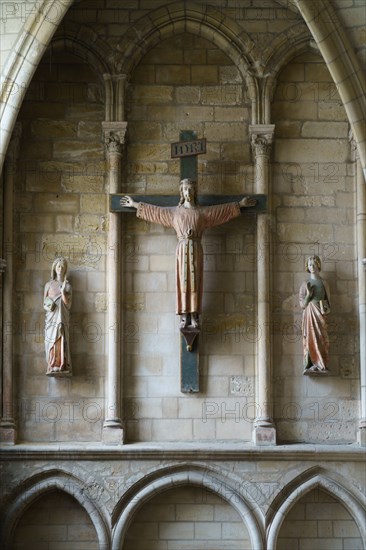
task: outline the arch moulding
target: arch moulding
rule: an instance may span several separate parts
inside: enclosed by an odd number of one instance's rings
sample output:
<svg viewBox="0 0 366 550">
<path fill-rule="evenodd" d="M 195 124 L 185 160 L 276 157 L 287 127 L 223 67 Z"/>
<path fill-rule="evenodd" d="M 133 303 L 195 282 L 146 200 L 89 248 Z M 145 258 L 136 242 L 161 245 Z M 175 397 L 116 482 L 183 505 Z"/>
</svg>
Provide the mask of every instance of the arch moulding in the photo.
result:
<svg viewBox="0 0 366 550">
<path fill-rule="evenodd" d="M 0 140 L 1 144 L 0 159 L 0 172 L 1 172 L 16 119 L 27 89 L 37 67 L 52 37 L 67 11 L 72 4 L 74 0 L 40 0 L 25 23 L 12 52 L 6 60 L 2 74 L 1 91 L 1 98 L 2 108 L 0 114 Z"/>
<path fill-rule="evenodd" d="M 136 483 L 117 505 L 114 514 L 116 522 L 113 534 L 111 550 L 121 550 L 129 527 L 137 511 L 152 498 L 168 490 L 183 486 L 195 486 L 209 490 L 227 502 L 236 509 L 248 531 L 251 541 L 251 546 L 257 550 L 264 550 L 263 531 L 260 526 L 263 522 L 263 517 L 259 510 L 252 507 L 242 496 L 230 486 L 225 478 L 221 478 L 217 472 L 195 465 L 181 465 L 175 468 L 164 468 Z"/>
<path fill-rule="evenodd" d="M 365 498 L 360 495 L 356 495 L 354 490 L 346 487 L 346 480 L 333 477 L 327 474 L 320 468 L 316 467 L 305 472 L 289 483 L 271 505 L 271 510 L 269 520 L 269 526 L 267 532 L 268 550 L 276 550 L 278 536 L 283 523 L 287 515 L 291 509 L 302 497 L 313 489 L 320 488 L 338 500 L 348 511 L 356 523 L 362 537 L 364 546 L 366 547 L 366 530 L 364 522 L 365 506 Z"/>
<path fill-rule="evenodd" d="M 86 484 L 74 476 L 58 470 L 55 470 L 36 475 L 17 487 L 15 496 L 9 498 L 9 503 L 3 517 L 3 524 L 1 532 L 1 540 L 5 544 L 4 548 L 11 548 L 12 540 L 16 526 L 26 509 L 30 506 L 37 500 L 51 491 L 55 490 L 59 490 L 73 497 L 86 512 L 89 516 L 95 529 L 99 545 L 99 550 L 109 550 L 110 546 L 107 522 L 93 500 L 86 495 Z"/>
<path fill-rule="evenodd" d="M 334 9 L 329 0 L 293 0 L 313 36 L 316 43 L 337 88 L 347 115 L 357 145 L 365 179 L 366 181 L 366 125 L 365 121 L 366 103 L 366 85 L 364 72 L 361 67 L 351 44 Z"/>
<path fill-rule="evenodd" d="M 199 36 L 211 42 L 226 53 L 238 69 L 248 89 L 252 104 L 252 112 L 254 117 L 253 124 L 258 122 L 255 115 L 257 98 L 256 89 L 256 69 L 258 65 L 256 59 L 260 58 L 256 52 L 254 43 L 247 34 L 235 21 L 224 15 L 218 10 L 211 6 L 201 6 L 188 2 L 183 5 L 174 3 L 167 5 L 152 12 L 141 19 L 133 26 L 129 30 L 116 47 L 116 51 L 113 55 L 113 63 L 117 74 L 130 75 L 146 53 L 152 48 L 164 40 L 176 35 L 186 32 Z"/>
</svg>

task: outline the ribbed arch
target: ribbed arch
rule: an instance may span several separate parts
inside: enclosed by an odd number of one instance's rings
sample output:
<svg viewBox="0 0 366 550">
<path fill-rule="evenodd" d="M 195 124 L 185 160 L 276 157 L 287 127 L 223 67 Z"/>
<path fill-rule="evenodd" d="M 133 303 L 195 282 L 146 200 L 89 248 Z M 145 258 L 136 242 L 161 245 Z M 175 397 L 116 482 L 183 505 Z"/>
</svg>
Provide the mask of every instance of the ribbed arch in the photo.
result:
<svg viewBox="0 0 366 550">
<path fill-rule="evenodd" d="M 116 72 L 129 75 L 148 51 L 166 38 L 187 32 L 200 36 L 210 41 L 225 52 L 239 70 L 249 89 L 253 89 L 253 77 L 251 73 L 255 72 L 256 65 L 255 60 L 256 56 L 254 51 L 255 45 L 251 39 L 235 21 L 227 17 L 221 12 L 209 6 L 199 6 L 189 2 L 183 4 L 174 2 L 152 12 L 140 19 L 129 30 L 117 46 L 114 60 Z"/>
<path fill-rule="evenodd" d="M 314 41 L 310 39 L 308 33 L 302 33 L 297 38 L 292 40 L 289 44 L 282 35 L 274 44 L 274 48 L 271 55 L 268 59 L 264 72 L 266 76 L 264 80 L 262 94 L 262 102 L 264 106 L 264 122 L 268 124 L 272 123 L 271 112 L 271 105 L 276 86 L 279 73 L 296 57 L 304 53 L 310 52 L 319 54 L 319 58 L 321 59 L 320 53 Z"/>
<path fill-rule="evenodd" d="M 93 69 L 102 82 L 104 73 L 111 73 L 113 69 L 109 62 L 112 55 L 112 51 L 109 45 L 93 30 L 84 26 L 81 26 L 71 22 L 67 22 L 60 26 L 54 36 L 50 45 L 50 51 L 64 51 L 73 54 L 82 59 Z"/>
</svg>

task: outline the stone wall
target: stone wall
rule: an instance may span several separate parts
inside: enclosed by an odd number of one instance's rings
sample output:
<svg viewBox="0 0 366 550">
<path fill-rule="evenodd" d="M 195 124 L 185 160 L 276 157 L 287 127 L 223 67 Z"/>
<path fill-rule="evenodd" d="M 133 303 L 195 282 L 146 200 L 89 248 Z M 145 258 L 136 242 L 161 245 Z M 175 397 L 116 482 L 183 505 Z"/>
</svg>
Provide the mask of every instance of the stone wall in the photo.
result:
<svg viewBox="0 0 366 550">
<path fill-rule="evenodd" d="M 21 440 L 38 441 L 99 440 L 104 413 L 105 323 L 106 298 L 105 269 L 107 196 L 104 184 L 105 171 L 103 146 L 101 138 L 101 122 L 104 118 L 103 95 L 93 70 L 69 54 L 55 55 L 39 66 L 19 116 L 23 129 L 20 149 L 15 200 L 16 307 L 14 329 L 17 397 L 16 410 L 19 417 L 19 436 Z M 73 370 L 73 378 L 55 379 L 46 377 L 46 362 L 43 331 L 44 327 L 43 292 L 44 286 L 49 279 L 53 259 L 62 254 L 68 261 L 69 279 L 73 289 L 70 331 L 70 342 Z"/>
<path fill-rule="evenodd" d="M 127 397 L 128 437 L 133 440 L 171 440 L 178 431 L 180 439 L 250 439 L 254 392 L 254 346 L 251 332 L 246 339 L 243 327 L 254 324 L 255 263 L 243 253 L 243 247 L 251 251 L 254 244 L 255 218 L 249 214 L 205 234 L 203 243 L 205 263 L 202 333 L 200 337 L 200 374 L 201 394 L 187 396 L 180 394 L 179 337 L 179 319 L 175 314 L 175 256 L 176 238 L 174 231 L 137 220 L 133 214 L 126 214 L 125 249 L 130 251 L 125 258 L 126 351 L 124 389 Z M 179 130 L 190 129 L 207 138 L 207 154 L 200 156 L 198 162 L 198 180 L 199 194 L 244 194 L 254 191 L 248 139 L 249 110 L 245 84 L 229 58 L 207 40 L 186 33 L 162 43 L 147 54 L 132 75 L 127 114 L 129 121 L 128 134 L 126 192 L 146 194 L 176 194 L 178 203 L 180 161 L 170 158 L 170 142 L 179 141 Z M 249 408 L 245 420 L 241 415 L 243 406 Z"/>
<path fill-rule="evenodd" d="M 273 122 L 277 125 L 273 159 L 273 210 L 274 214 L 273 239 L 274 258 L 273 301 L 274 363 L 277 423 L 280 438 L 287 441 L 330 442 L 355 442 L 359 399 L 359 345 L 356 330 L 351 335 L 347 329 L 357 326 L 356 250 L 355 241 L 356 190 L 347 119 L 336 89 L 324 64 L 317 55 L 308 53 L 294 59 L 280 74 L 273 104 Z M 300 285 L 307 277 L 305 270 L 305 258 L 316 253 L 322 261 L 321 275 L 329 282 L 331 296 L 331 312 L 328 318 L 330 346 L 329 377 L 322 379 L 303 376 L 301 313 L 298 297 Z"/>
<path fill-rule="evenodd" d="M 250 548 L 250 539 L 246 527 L 242 522 L 238 513 L 226 501 L 204 489 L 188 487 L 168 491 L 153 499 L 150 503 L 145 505 L 136 516 L 127 533 L 124 550 L 153 550 L 165 547 L 174 550 L 182 549 L 198 550 L 207 549 L 207 547 L 236 550 L 245 550 Z"/>
<path fill-rule="evenodd" d="M 14 536 L 19 549 L 22 542 L 49 544 L 49 548 L 92 549 L 98 539 L 99 549 L 172 550 L 215 548 L 222 550 L 261 550 L 278 548 L 292 550 L 326 549 L 333 550 L 359 550 L 361 537 L 365 540 L 363 498 L 364 470 L 362 449 L 346 447 L 331 450 L 325 446 L 317 446 L 312 454 L 305 446 L 285 446 L 280 451 L 269 448 L 251 449 L 246 445 L 203 445 L 188 449 L 186 445 L 136 445 L 122 449 L 111 449 L 49 446 L 43 460 L 33 446 L 19 446 L 16 453 L 10 447 L 2 456 L 13 459 L 2 464 L 2 541 L 11 549 Z"/>
<path fill-rule="evenodd" d="M 67 441 L 77 436 L 78 440 L 99 441 L 104 411 L 104 367 L 106 356 L 106 296 L 105 265 L 108 205 L 101 128 L 105 103 L 102 84 L 88 66 L 71 54 L 53 52 L 40 65 L 20 114 L 23 130 L 16 194 L 17 275 L 16 290 L 18 309 L 14 326 L 17 354 L 17 408 L 21 441 Z M 349 443 L 355 441 L 359 399 L 355 261 L 355 182 L 345 113 L 326 67 L 316 54 L 308 53 L 286 65 L 279 78 L 272 107 L 272 122 L 276 125 L 272 159 L 272 244 L 274 259 L 272 291 L 275 410 L 280 441 Z M 122 328 L 124 417 L 129 441 L 159 441 L 179 439 L 251 439 L 252 423 L 259 412 L 256 401 L 255 358 L 257 341 L 263 333 L 256 321 L 256 255 L 256 219 L 250 213 L 206 234 L 203 240 L 205 260 L 205 287 L 200 348 L 200 395 L 183 396 L 179 389 L 179 331 L 174 309 L 175 294 L 174 253 L 176 242 L 175 232 L 136 219 L 133 212 L 123 215 L 123 233 L 115 248 L 122 251 L 123 324 Z M 245 79 L 233 62 L 215 43 L 187 32 L 160 42 L 143 57 L 128 81 L 125 106 L 128 131 L 123 163 L 123 192 L 145 194 L 177 194 L 180 161 L 170 158 L 170 143 L 179 140 L 179 131 L 188 128 L 207 138 L 207 154 L 198 157 L 199 193 L 253 193 L 255 181 L 248 132 L 251 117 L 251 104 Z M 305 275 L 303 265 L 307 254 L 319 253 L 333 297 L 329 331 L 331 342 L 331 377 L 313 380 L 302 376 L 301 314 L 296 294 Z M 66 380 L 47 379 L 44 374 L 42 291 L 55 253 L 67 256 L 74 293 L 71 348 L 73 360 L 73 378 Z M 355 328 L 350 338 L 344 326 Z"/>
<path fill-rule="evenodd" d="M 62 491 L 51 491 L 39 499 L 25 512 L 15 530 L 13 550 L 64 550 L 98 550 L 99 546 L 94 528 L 90 518 L 86 512 L 75 499 Z"/>
<path fill-rule="evenodd" d="M 358 527 L 342 504 L 321 489 L 314 489 L 297 502 L 286 518 L 280 530 L 277 550 L 302 550 L 318 548 L 325 550 L 361 550 L 363 546 Z"/>
</svg>

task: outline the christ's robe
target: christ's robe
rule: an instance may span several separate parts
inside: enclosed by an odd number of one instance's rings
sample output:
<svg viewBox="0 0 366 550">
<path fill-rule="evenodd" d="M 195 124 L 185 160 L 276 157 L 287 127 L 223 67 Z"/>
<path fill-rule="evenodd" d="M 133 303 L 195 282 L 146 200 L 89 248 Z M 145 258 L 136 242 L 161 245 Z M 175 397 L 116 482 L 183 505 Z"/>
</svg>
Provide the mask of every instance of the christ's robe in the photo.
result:
<svg viewBox="0 0 366 550">
<path fill-rule="evenodd" d="M 201 313 L 202 307 L 203 283 L 203 251 L 201 243 L 202 235 L 205 229 L 220 225 L 240 215 L 240 203 L 231 203 L 209 206 L 194 206 L 188 209 L 182 205 L 174 207 L 160 207 L 140 202 L 137 209 L 137 217 L 167 227 L 172 227 L 176 232 L 178 241 L 176 251 L 176 314 Z"/>
</svg>

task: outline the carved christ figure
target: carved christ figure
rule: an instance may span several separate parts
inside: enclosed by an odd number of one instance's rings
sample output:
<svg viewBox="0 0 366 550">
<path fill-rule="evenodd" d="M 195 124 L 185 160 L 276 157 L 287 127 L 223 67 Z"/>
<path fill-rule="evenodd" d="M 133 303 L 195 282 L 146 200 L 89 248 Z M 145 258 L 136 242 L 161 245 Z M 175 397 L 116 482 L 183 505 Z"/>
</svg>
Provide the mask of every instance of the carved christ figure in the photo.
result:
<svg viewBox="0 0 366 550">
<path fill-rule="evenodd" d="M 190 327 L 199 328 L 199 315 L 202 309 L 203 279 L 203 252 L 201 242 L 201 238 L 205 229 L 220 225 L 240 215 L 240 207 L 250 207 L 256 205 L 256 199 L 245 197 L 239 202 L 222 204 L 210 206 L 199 206 L 197 202 L 197 189 L 196 182 L 190 179 L 183 179 L 180 183 L 180 201 L 177 207 L 161 207 L 141 202 L 137 202 L 128 196 L 122 197 L 120 201 L 121 206 L 133 207 L 137 209 L 137 217 L 167 227 L 173 227 L 176 232 L 178 241 L 176 251 L 176 313 L 181 316 L 180 328 Z"/>
</svg>

